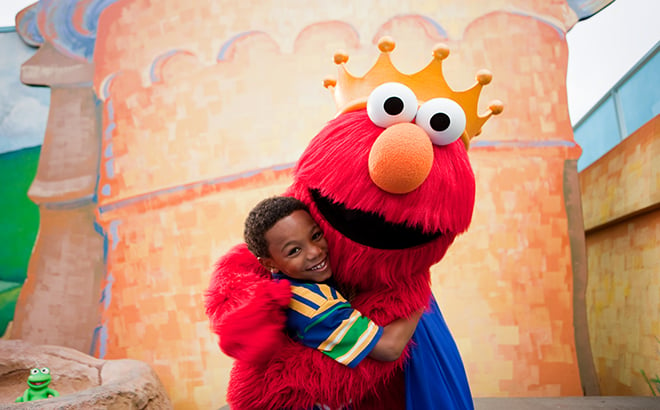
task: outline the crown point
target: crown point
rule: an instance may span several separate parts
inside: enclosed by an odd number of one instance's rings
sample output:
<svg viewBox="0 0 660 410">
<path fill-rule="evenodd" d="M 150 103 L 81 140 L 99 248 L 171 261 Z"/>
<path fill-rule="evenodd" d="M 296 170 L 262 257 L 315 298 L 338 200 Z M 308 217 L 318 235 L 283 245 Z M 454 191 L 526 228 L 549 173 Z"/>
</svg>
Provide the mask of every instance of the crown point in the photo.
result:
<svg viewBox="0 0 660 410">
<path fill-rule="evenodd" d="M 500 100 L 495 100 L 490 102 L 489 108 L 491 111 L 493 115 L 498 115 L 502 113 L 503 109 L 503 104 Z"/>
<path fill-rule="evenodd" d="M 384 36 L 379 40 L 378 45 L 379 50 L 384 53 L 388 53 L 394 50 L 395 46 L 395 42 L 392 38 L 388 36 Z"/>
<path fill-rule="evenodd" d="M 323 80 L 323 84 L 324 88 L 335 87 L 337 83 L 336 79 L 335 79 L 331 77 L 327 77 Z"/>
<path fill-rule="evenodd" d="M 479 71 L 478 70 L 476 77 L 477 82 L 482 85 L 486 85 L 490 83 L 492 79 L 492 74 L 489 70 L 483 69 Z"/>
<path fill-rule="evenodd" d="M 434 47 L 433 51 L 433 54 L 434 58 L 438 60 L 442 60 L 446 59 L 450 52 L 449 47 L 445 44 L 438 44 Z"/>
<path fill-rule="evenodd" d="M 334 58 L 334 63 L 337 65 L 339 65 L 347 62 L 348 60 L 348 56 L 345 52 L 341 51 L 339 51 L 335 53 Z"/>
</svg>

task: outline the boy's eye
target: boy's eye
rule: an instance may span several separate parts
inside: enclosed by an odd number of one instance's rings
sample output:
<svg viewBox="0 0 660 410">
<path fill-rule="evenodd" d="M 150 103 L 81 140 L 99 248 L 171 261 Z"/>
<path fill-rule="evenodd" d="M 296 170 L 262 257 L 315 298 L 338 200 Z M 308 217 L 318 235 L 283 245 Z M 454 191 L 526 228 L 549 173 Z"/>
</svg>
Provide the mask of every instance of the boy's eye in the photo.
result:
<svg viewBox="0 0 660 410">
<path fill-rule="evenodd" d="M 295 248 L 290 249 L 287 255 L 289 256 L 293 256 L 301 251 L 299 247 L 295 247 Z"/>
<path fill-rule="evenodd" d="M 317 231 L 312 235 L 312 239 L 315 241 L 319 240 L 323 238 L 323 232 L 321 231 Z"/>
</svg>

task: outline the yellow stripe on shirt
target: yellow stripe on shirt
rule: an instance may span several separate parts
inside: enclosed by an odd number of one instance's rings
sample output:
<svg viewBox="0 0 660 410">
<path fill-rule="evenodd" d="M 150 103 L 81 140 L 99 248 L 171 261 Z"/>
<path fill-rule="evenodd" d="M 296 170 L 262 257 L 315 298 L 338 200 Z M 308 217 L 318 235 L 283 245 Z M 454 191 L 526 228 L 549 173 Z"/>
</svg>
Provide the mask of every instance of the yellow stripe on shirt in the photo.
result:
<svg viewBox="0 0 660 410">
<path fill-rule="evenodd" d="M 329 351 L 333 349 L 342 339 L 346 333 L 361 315 L 359 311 L 354 310 L 350 317 L 342 321 L 341 323 L 329 337 L 317 347 L 318 350 L 323 351 Z"/>
<path fill-rule="evenodd" d="M 378 326 L 374 322 L 370 321 L 368 329 L 364 332 L 356 344 L 347 353 L 340 357 L 335 360 L 338 362 L 344 364 L 348 364 L 358 356 L 373 339 L 376 335 L 378 331 Z"/>
<path fill-rule="evenodd" d="M 320 284 L 319 283 L 318 287 L 321 292 L 325 297 L 326 299 L 330 300 L 334 299 L 334 298 L 328 285 Z"/>
<path fill-rule="evenodd" d="M 316 314 L 320 315 L 338 304 L 343 304 L 347 302 L 337 299 L 333 299 L 335 300 L 329 300 L 325 302 L 322 306 L 318 308 Z"/>
<path fill-rule="evenodd" d="M 295 311 L 306 317 L 311 318 L 316 315 L 316 309 L 313 308 L 295 299 L 291 299 L 288 306 L 291 310 Z"/>
<path fill-rule="evenodd" d="M 326 302 L 326 298 L 305 287 L 301 286 L 292 286 L 291 289 L 292 293 L 320 307 L 322 305 Z"/>
<path fill-rule="evenodd" d="M 331 288 L 327 285 L 323 284 L 319 284 L 318 287 L 319 289 L 328 300 L 332 300 L 336 299 L 341 301 L 346 302 L 346 299 L 338 292 L 336 292 L 337 296 L 336 298 L 332 295 Z"/>
</svg>

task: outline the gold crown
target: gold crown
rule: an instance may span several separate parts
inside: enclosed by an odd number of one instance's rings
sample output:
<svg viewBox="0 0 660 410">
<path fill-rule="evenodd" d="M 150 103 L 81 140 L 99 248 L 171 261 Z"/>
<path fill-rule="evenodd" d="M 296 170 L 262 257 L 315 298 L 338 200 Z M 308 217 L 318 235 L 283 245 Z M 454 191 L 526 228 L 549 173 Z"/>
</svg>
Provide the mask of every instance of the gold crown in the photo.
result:
<svg viewBox="0 0 660 410">
<path fill-rule="evenodd" d="M 402 73 L 395 68 L 390 59 L 390 52 L 396 47 L 393 39 L 389 37 L 382 37 L 377 44 L 381 53 L 373 67 L 362 77 L 355 77 L 346 70 L 345 64 L 348 60 L 348 55 L 342 52 L 337 52 L 334 56 L 334 61 L 338 66 L 338 79 L 328 78 L 324 79 L 324 87 L 332 89 L 339 114 L 364 108 L 368 97 L 372 90 L 381 84 L 388 82 L 396 82 L 404 84 L 412 90 L 420 102 L 424 102 L 434 98 L 448 98 L 458 103 L 463 109 L 466 115 L 466 129 L 461 137 L 467 148 L 470 140 L 479 134 L 484 123 L 493 115 L 501 114 L 503 107 L 502 102 L 495 100 L 491 102 L 487 111 L 481 115 L 477 114 L 479 96 L 483 86 L 489 84 L 493 75 L 487 70 L 481 70 L 477 72 L 476 79 L 477 83 L 465 91 L 454 91 L 447 83 L 443 75 L 442 62 L 449 54 L 449 48 L 443 44 L 435 45 L 433 52 L 433 60 L 419 72 L 409 75 Z"/>
</svg>

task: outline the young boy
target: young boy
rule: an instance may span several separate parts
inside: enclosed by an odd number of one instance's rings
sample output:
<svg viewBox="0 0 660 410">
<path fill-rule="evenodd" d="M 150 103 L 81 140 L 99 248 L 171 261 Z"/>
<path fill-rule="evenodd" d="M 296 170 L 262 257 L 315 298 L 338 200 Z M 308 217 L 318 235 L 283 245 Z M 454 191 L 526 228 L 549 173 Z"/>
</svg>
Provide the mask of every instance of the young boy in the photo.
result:
<svg viewBox="0 0 660 410">
<path fill-rule="evenodd" d="M 353 309 L 346 299 L 330 284 L 332 272 L 328 255 L 328 245 L 322 231 L 312 218 L 305 204 L 293 197 L 271 197 L 260 202 L 249 214 L 245 223 L 244 237 L 249 250 L 256 256 L 261 264 L 276 278 L 290 280 L 292 296 L 287 313 L 287 328 L 291 336 L 306 346 L 317 349 L 340 363 L 352 368 L 367 356 L 380 361 L 393 361 L 399 358 L 415 330 L 422 311 L 415 312 L 410 319 L 401 318 L 384 327 L 379 326 Z"/>
</svg>

